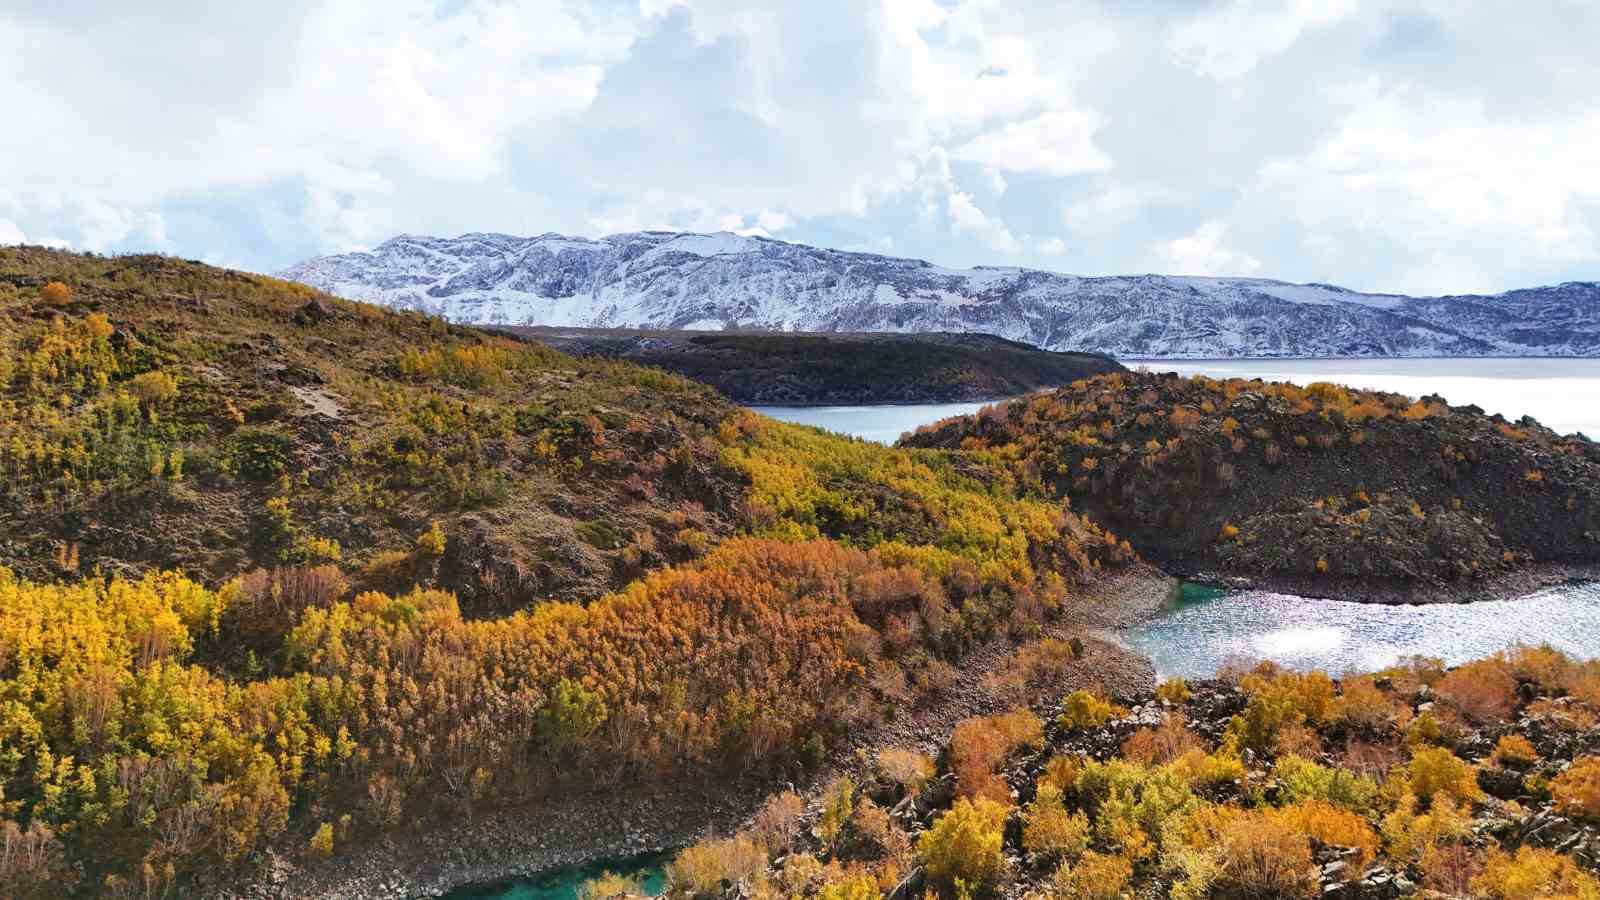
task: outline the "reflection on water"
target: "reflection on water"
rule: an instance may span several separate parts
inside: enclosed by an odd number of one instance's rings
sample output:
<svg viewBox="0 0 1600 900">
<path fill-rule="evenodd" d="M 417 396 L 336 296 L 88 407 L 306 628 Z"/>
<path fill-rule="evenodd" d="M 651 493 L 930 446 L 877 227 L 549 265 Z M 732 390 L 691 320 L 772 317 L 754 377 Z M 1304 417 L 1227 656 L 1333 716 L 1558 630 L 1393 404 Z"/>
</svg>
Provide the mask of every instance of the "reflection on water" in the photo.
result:
<svg viewBox="0 0 1600 900">
<path fill-rule="evenodd" d="M 1177 603 L 1161 617 L 1119 634 L 1130 646 L 1150 656 L 1161 676 L 1207 677 L 1229 659 L 1268 659 L 1299 669 L 1320 668 L 1334 674 L 1379 668 L 1414 654 L 1440 657 L 1453 665 L 1520 643 L 1546 643 L 1581 657 L 1600 657 L 1600 583 L 1550 588 L 1516 600 L 1418 606 L 1394 606 L 1310 599 L 1259 591 L 1224 594 Z"/>
<path fill-rule="evenodd" d="M 971 414 L 988 404 L 979 402 L 964 403 L 812 407 L 757 406 L 753 410 L 780 420 L 819 427 L 831 431 L 890 445 L 904 433 L 948 417 Z"/>
</svg>

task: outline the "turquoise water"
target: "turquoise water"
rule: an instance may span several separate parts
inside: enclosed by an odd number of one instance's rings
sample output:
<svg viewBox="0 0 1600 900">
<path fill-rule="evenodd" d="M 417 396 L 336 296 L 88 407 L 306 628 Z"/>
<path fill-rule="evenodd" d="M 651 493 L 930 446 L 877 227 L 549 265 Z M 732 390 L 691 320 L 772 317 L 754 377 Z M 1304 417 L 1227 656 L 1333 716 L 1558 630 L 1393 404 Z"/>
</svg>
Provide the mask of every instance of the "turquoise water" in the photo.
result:
<svg viewBox="0 0 1600 900">
<path fill-rule="evenodd" d="M 1549 644 L 1579 657 L 1600 657 L 1600 583 L 1550 588 L 1515 600 L 1414 606 L 1395 606 L 1303 598 L 1261 591 L 1225 593 L 1190 585 L 1166 612 L 1141 626 L 1117 633 L 1132 648 L 1151 657 L 1161 677 L 1176 675 L 1192 678 L 1209 676 L 1227 661 L 1267 659 L 1298 669 L 1320 668 L 1333 674 L 1377 669 L 1414 654 L 1438 657 L 1453 665 L 1518 644 Z"/>
<path fill-rule="evenodd" d="M 652 896 L 660 895 L 665 888 L 664 867 L 671 860 L 672 853 L 653 853 L 629 858 L 597 861 L 584 866 L 554 870 L 528 878 L 508 880 L 500 883 L 462 888 L 445 895 L 446 900 L 577 900 L 579 889 L 584 882 L 609 872 L 640 879 L 645 892 Z"/>
</svg>

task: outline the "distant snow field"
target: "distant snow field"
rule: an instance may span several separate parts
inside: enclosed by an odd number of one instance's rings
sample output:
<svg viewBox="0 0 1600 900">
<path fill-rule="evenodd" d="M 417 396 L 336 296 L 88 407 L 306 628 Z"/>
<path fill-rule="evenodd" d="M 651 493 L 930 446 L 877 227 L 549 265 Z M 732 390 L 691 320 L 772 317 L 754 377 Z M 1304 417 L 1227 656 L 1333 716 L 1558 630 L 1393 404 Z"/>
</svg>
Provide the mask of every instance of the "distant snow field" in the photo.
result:
<svg viewBox="0 0 1600 900">
<path fill-rule="evenodd" d="M 403 234 L 367 252 L 312 258 L 278 274 L 339 295 L 439 315 L 464 323 L 609 327 L 918 332 L 985 332 L 1051 349 L 1100 351 L 1121 357 L 1204 358 L 1532 356 L 1600 357 L 1600 284 L 1582 281 L 1486 296 L 1424 297 L 1361 293 L 1326 284 L 1295 284 L 1265 279 L 1149 275 L 1086 277 L 1010 267 L 948 268 L 913 259 L 840 251 L 729 233 L 639 232 L 592 240 L 556 234 L 528 237 L 475 233 L 447 239 Z"/>
</svg>

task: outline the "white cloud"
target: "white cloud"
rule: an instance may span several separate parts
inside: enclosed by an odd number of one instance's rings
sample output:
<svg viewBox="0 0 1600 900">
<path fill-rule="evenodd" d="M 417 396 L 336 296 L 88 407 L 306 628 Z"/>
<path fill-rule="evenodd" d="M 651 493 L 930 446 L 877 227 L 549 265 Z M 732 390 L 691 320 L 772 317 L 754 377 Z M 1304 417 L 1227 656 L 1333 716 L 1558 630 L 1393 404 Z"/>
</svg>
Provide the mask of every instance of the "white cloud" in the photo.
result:
<svg viewBox="0 0 1600 900">
<path fill-rule="evenodd" d="M 1030 264 L 1090 273 L 1177 266 L 1341 283 L 1360 288 L 1483 290 L 1600 274 L 1600 138 L 1591 85 L 1600 82 L 1600 8 L 1590 4 L 1461 3 L 1441 0 L 1224 0 L 1203 4 L 1113 4 L 1074 0 L 819 0 L 804 4 L 759 0 L 303 0 L 224 6 L 179 0 L 107 5 L 80 0 L 15 0 L 0 7 L 0 104 L 20 127 L 0 131 L 0 224 L 6 234 L 106 251 L 153 249 L 271 269 L 312 254 L 372 245 L 398 232 L 726 230 L 823 243 L 841 239 L 952 264 Z"/>
<path fill-rule="evenodd" d="M 1163 243 L 1157 248 L 1156 257 L 1163 270 L 1171 274 L 1210 276 L 1243 276 L 1255 274 L 1261 267 L 1260 261 L 1249 255 L 1224 246 L 1228 228 L 1220 222 L 1205 222 L 1188 235 Z"/>
<path fill-rule="evenodd" d="M 959 235 L 970 235 L 979 239 L 989 248 L 1003 253 L 1015 250 L 1018 246 L 1018 242 L 1004 222 L 989 216 L 975 204 L 971 196 L 965 192 L 957 191 L 947 196 L 947 208 L 955 233 Z"/>
<path fill-rule="evenodd" d="M 1266 163 L 1244 203 L 1258 209 L 1277 208 L 1305 234 L 1325 236 L 1308 243 L 1335 249 L 1349 241 L 1334 241 L 1330 234 L 1380 240 L 1407 246 L 1414 258 L 1390 281 L 1398 290 L 1456 292 L 1518 286 L 1514 282 L 1488 274 L 1482 262 L 1514 248 L 1521 264 L 1544 262 L 1554 266 L 1600 261 L 1600 223 L 1595 214 L 1600 202 L 1600 115 L 1592 114 L 1556 123 L 1527 123 L 1489 115 L 1479 102 L 1448 99 L 1370 84 L 1367 95 L 1341 123 L 1335 135 L 1310 153 Z"/>
<path fill-rule="evenodd" d="M 1097 116 L 1083 111 L 1068 110 L 1040 114 L 1023 122 L 1010 122 L 955 149 L 951 155 L 955 159 L 1009 171 L 1061 176 L 1102 171 L 1111 167 L 1113 161 L 1094 145 L 1092 138 L 1099 125 Z"/>
<path fill-rule="evenodd" d="M 0 218 L 0 245 L 20 245 L 28 242 L 26 236 L 15 222 Z"/>
<path fill-rule="evenodd" d="M 1236 79 L 1249 73 L 1263 58 L 1288 50 L 1307 31 L 1339 22 L 1355 10 L 1354 0 L 1233 0 L 1222 5 L 1204 10 L 1177 27 L 1171 35 L 1171 49 L 1181 62 L 1210 77 L 1221 79 Z"/>
</svg>

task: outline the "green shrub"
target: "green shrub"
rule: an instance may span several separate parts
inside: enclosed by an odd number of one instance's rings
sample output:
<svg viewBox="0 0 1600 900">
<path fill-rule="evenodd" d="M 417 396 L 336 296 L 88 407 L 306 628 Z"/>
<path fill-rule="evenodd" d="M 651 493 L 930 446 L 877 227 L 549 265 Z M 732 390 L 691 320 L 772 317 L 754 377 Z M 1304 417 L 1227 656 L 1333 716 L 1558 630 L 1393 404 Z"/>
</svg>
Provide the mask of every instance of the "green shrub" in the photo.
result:
<svg viewBox="0 0 1600 900">
<path fill-rule="evenodd" d="M 1088 848 L 1090 824 L 1083 812 L 1069 813 L 1065 807 L 1061 790 L 1053 785 L 1041 783 L 1034 801 L 1026 807 L 1024 814 L 1023 847 L 1032 855 L 1053 859 L 1074 859 Z"/>
<path fill-rule="evenodd" d="M 960 798 L 919 838 L 917 847 L 929 884 L 946 897 L 957 896 L 958 884 L 976 894 L 988 893 L 997 885 L 1005 865 L 1002 849 L 1004 824 L 1009 812 L 1004 805 L 984 797 L 972 799 Z"/>
<path fill-rule="evenodd" d="M 1437 796 L 1444 796 L 1461 803 L 1471 803 L 1481 796 L 1473 766 L 1457 757 L 1445 748 L 1428 748 L 1416 751 L 1407 768 L 1407 775 L 1411 789 L 1417 797 L 1425 802 L 1431 801 Z"/>
<path fill-rule="evenodd" d="M 721 898 L 729 886 L 745 884 L 765 870 L 767 859 L 763 849 L 746 836 L 736 836 L 728 839 L 704 841 L 685 849 L 667 866 L 666 877 L 670 893 L 677 896 L 696 898 Z"/>
<path fill-rule="evenodd" d="M 1056 722 L 1059 727 L 1077 729 L 1098 727 L 1107 723 L 1117 712 L 1117 708 L 1105 698 L 1086 690 L 1076 690 L 1064 698 L 1062 711 L 1057 717 Z"/>
<path fill-rule="evenodd" d="M 1272 771 L 1279 785 L 1284 803 L 1291 804 L 1307 800 L 1320 800 L 1358 812 L 1368 812 L 1372 810 L 1380 792 L 1378 784 L 1370 777 L 1359 775 L 1342 768 L 1330 768 L 1294 755 L 1279 758 Z"/>
<path fill-rule="evenodd" d="M 229 469 L 239 477 L 260 481 L 270 481 L 282 475 L 288 468 L 293 446 L 290 438 L 278 432 L 254 427 L 239 428 L 228 441 Z"/>
</svg>

